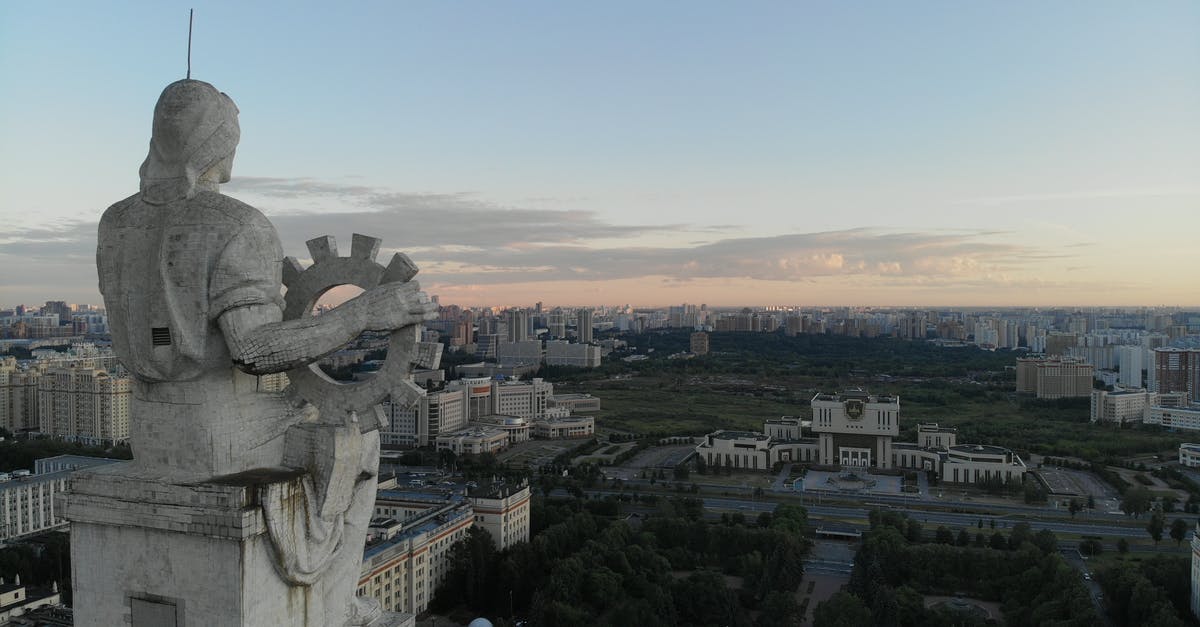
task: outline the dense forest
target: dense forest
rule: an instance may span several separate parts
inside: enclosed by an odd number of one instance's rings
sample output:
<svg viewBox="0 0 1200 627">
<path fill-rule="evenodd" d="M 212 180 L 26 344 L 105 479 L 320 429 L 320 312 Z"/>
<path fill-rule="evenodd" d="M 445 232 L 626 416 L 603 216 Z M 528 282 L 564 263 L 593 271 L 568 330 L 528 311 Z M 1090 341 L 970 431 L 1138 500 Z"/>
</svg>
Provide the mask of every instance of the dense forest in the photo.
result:
<svg viewBox="0 0 1200 627">
<path fill-rule="evenodd" d="M 1032 532 L 1027 523 L 1017 523 L 1008 536 L 996 530 L 990 533 L 940 530 L 929 543 L 919 523 L 901 513 L 873 511 L 870 516 L 871 529 L 864 538 L 846 591 L 817 606 L 814 612 L 814 627 L 837 627 L 868 624 L 886 627 L 984 625 L 983 619 L 952 610 L 924 608 L 923 595 L 965 596 L 1000 604 L 1006 624 L 1016 627 L 1029 627 L 1049 625 L 1090 627 L 1100 620 L 1079 573 L 1068 565 L 1057 552 L 1057 542 L 1050 531 Z"/>
<path fill-rule="evenodd" d="M 525 617 L 534 626 L 609 625 L 667 626 L 676 624 L 757 627 L 795 625 L 800 612 L 794 595 L 802 577 L 802 561 L 809 545 L 803 535 L 807 522 L 803 508 L 786 505 L 749 523 L 738 517 L 711 524 L 700 519 L 701 509 L 693 499 L 659 499 L 659 510 L 641 522 L 616 519 L 616 502 L 569 499 L 542 500 L 539 496 L 530 515 L 535 524 L 531 541 L 498 553 L 486 532 L 474 531 L 452 549 L 450 573 L 430 605 L 433 611 L 507 617 Z"/>
</svg>

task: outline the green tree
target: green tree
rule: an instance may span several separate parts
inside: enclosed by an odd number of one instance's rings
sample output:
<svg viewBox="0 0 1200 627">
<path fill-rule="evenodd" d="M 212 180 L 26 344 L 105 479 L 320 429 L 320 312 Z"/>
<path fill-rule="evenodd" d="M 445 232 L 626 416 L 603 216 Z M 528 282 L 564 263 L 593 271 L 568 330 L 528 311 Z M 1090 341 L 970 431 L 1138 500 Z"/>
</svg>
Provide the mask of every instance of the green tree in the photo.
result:
<svg viewBox="0 0 1200 627">
<path fill-rule="evenodd" d="M 1154 512 L 1146 526 L 1146 530 L 1155 542 L 1157 544 L 1162 538 L 1165 525 L 1164 518 L 1162 514 L 1158 512 Z"/>
<path fill-rule="evenodd" d="M 1040 529 L 1034 536 L 1032 541 L 1034 545 L 1038 547 L 1043 554 L 1050 554 L 1058 551 L 1058 542 L 1054 533 L 1047 529 Z"/>
<path fill-rule="evenodd" d="M 1032 542 L 1034 537 L 1031 526 L 1028 522 L 1019 522 L 1013 526 L 1009 539 L 1009 548 L 1013 550 L 1019 549 L 1024 542 Z"/>
<path fill-rule="evenodd" d="M 990 548 L 1000 550 L 1004 550 L 1008 548 L 1008 542 L 1003 533 L 999 531 L 995 531 L 992 535 L 989 541 Z"/>
<path fill-rule="evenodd" d="M 1117 548 L 1119 553 L 1124 554 L 1128 553 L 1129 549 L 1129 542 L 1123 537 L 1118 539 L 1117 544 Z"/>
<path fill-rule="evenodd" d="M 755 627 L 798 627 L 801 622 L 800 608 L 795 599 L 795 595 L 782 592 L 774 591 L 769 594 L 760 605 L 761 614 L 755 623 Z"/>
<path fill-rule="evenodd" d="M 947 527 L 943 525 L 938 527 L 935 532 L 935 542 L 942 544 L 954 544 L 955 537 L 952 531 Z"/>
<path fill-rule="evenodd" d="M 1173 520 L 1170 529 L 1170 536 L 1176 541 L 1178 546 L 1185 538 L 1190 526 L 1184 519 L 1177 518 Z"/>
<path fill-rule="evenodd" d="M 1073 517 L 1080 511 L 1082 510 L 1082 507 L 1078 500 L 1074 498 L 1072 498 L 1069 503 L 1069 507 L 1068 507 L 1070 515 Z"/>
<path fill-rule="evenodd" d="M 833 596 L 817 605 L 813 612 L 813 627 L 861 627 L 873 625 L 873 616 L 870 610 L 858 596 L 845 592 L 837 592 Z"/>
<path fill-rule="evenodd" d="M 962 547 L 969 546 L 971 540 L 970 535 L 965 528 L 960 530 L 957 535 L 955 545 Z"/>
<path fill-rule="evenodd" d="M 923 532 L 922 525 L 914 517 L 907 520 L 904 534 L 907 540 L 912 543 L 919 543 L 923 541 Z"/>
<path fill-rule="evenodd" d="M 1126 490 L 1122 500 L 1121 507 L 1122 511 L 1127 515 L 1138 517 L 1143 513 L 1149 510 L 1151 499 L 1151 494 L 1145 487 L 1138 486 Z"/>
</svg>

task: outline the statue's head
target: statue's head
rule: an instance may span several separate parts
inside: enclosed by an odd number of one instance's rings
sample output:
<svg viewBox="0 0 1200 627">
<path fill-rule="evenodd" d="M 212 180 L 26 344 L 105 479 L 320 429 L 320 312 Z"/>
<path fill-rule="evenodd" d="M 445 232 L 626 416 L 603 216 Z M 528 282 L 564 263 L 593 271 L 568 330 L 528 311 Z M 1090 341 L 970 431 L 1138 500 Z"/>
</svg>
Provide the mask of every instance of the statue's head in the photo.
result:
<svg viewBox="0 0 1200 627">
<path fill-rule="evenodd" d="M 152 204 L 162 204 L 193 197 L 197 191 L 197 183 L 202 177 L 215 183 L 228 182 L 233 155 L 239 140 L 238 109 L 231 99 L 208 83 L 187 79 L 172 83 L 164 89 L 155 108 L 149 154 L 140 169 L 142 200 Z"/>
</svg>

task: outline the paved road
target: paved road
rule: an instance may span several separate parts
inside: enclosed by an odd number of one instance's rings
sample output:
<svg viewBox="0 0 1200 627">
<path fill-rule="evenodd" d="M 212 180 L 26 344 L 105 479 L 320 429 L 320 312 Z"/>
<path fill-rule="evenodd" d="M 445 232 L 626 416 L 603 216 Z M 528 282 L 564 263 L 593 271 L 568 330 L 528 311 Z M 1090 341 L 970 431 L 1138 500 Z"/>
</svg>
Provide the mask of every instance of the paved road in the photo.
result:
<svg viewBox="0 0 1200 627">
<path fill-rule="evenodd" d="M 1031 518 L 1026 520 L 1035 531 L 1044 528 L 1057 533 L 1065 533 L 1134 538 L 1141 538 L 1147 534 L 1141 525 L 1121 526 L 1107 519 L 1045 520 Z M 992 532 L 991 521 L 995 521 L 997 530 L 1006 530 L 1018 521 L 1002 516 L 913 509 L 904 513 L 928 526 L 945 525 L 952 528 L 976 528 L 981 519 L 984 524 L 983 531 L 988 534 Z M 777 506 L 777 502 L 753 500 L 733 497 L 714 497 L 701 496 L 705 509 L 739 511 L 749 514 L 773 511 Z M 809 516 L 813 520 L 830 519 L 865 519 L 871 507 L 860 505 L 830 504 L 815 504 L 810 502 L 805 505 Z M 601 495 L 615 495 L 620 493 L 608 490 L 588 490 L 589 493 Z M 864 525 L 852 525 L 863 529 Z"/>
<path fill-rule="evenodd" d="M 1093 603 L 1104 625 L 1112 627 L 1112 622 L 1106 613 L 1101 589 L 1098 583 L 1092 578 L 1086 561 L 1077 549 L 1060 548 L 1060 552 L 1068 563 L 1080 572 Z"/>
<path fill-rule="evenodd" d="M 806 574 L 846 575 L 850 575 L 853 567 L 853 562 L 849 562 L 833 560 L 814 559 L 804 560 L 804 570 Z"/>
</svg>

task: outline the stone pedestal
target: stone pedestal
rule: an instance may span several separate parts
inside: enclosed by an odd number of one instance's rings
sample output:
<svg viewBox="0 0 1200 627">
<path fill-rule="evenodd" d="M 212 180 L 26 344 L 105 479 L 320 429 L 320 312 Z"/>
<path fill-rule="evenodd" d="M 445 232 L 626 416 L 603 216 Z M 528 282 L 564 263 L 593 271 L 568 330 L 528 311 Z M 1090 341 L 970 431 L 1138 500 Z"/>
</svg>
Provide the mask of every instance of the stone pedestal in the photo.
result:
<svg viewBox="0 0 1200 627">
<path fill-rule="evenodd" d="M 300 491 L 302 472 L 283 468 L 247 472 L 192 484 L 167 483 L 150 476 L 132 461 L 74 473 L 69 493 L 63 496 L 62 511 L 70 522 L 75 618 L 77 627 L 206 627 L 214 625 L 256 627 L 312 627 L 323 623 L 323 590 L 286 584 L 275 571 L 273 550 L 258 498 L 263 485 L 283 484 L 286 489 Z M 370 626 L 404 625 L 405 617 L 385 615 Z"/>
</svg>

